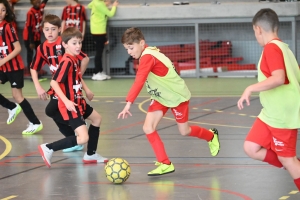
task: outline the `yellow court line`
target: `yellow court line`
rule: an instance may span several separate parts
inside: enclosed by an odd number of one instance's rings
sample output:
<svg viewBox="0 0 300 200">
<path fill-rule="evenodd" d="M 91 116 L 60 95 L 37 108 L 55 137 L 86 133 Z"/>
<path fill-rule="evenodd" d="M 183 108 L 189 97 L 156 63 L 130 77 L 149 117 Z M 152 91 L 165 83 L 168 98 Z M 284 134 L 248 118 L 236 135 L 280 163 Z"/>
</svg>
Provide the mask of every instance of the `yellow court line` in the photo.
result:
<svg viewBox="0 0 300 200">
<path fill-rule="evenodd" d="M 13 195 L 2 199 L 0 199 L 1 200 L 7 200 L 12 199 L 18 197 L 14 195 Z"/>
<path fill-rule="evenodd" d="M 246 128 L 248 129 L 252 127 L 238 126 L 229 125 L 217 124 L 208 123 L 198 122 L 192 121 L 188 121 L 188 122 L 196 124 L 210 125 L 215 126 L 231 127 L 234 128 Z M 147 102 L 148 101 L 150 101 L 150 99 L 146 99 L 148 100 L 145 100 L 138 105 L 139 110 L 140 110 L 145 113 L 147 113 L 147 111 L 146 111 L 142 108 L 143 104 Z M 167 119 L 175 121 L 175 119 L 174 118 L 164 117 L 162 118 Z"/>
<path fill-rule="evenodd" d="M 280 200 L 285 200 L 289 198 L 291 196 L 282 196 L 282 197 L 278 199 Z"/>
<path fill-rule="evenodd" d="M 4 137 L 0 135 L 0 140 L 2 140 L 6 145 L 5 151 L 1 154 L 0 155 L 0 161 L 2 159 L 11 151 L 12 147 L 11 143 L 8 141 L 10 140 L 8 140 Z"/>
</svg>

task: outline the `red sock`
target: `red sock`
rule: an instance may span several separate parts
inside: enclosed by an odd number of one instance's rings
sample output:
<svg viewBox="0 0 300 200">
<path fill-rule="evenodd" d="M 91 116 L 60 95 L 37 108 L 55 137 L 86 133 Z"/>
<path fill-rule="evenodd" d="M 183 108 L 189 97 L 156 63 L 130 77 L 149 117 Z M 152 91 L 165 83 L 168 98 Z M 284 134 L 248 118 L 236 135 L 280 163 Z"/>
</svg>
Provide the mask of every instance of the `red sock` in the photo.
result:
<svg viewBox="0 0 300 200">
<path fill-rule="evenodd" d="M 282 168 L 283 166 L 281 162 L 279 160 L 277 155 L 274 151 L 269 149 L 270 150 L 267 150 L 266 156 L 264 160 L 262 161 L 265 162 L 266 162 L 270 164 L 279 168 Z"/>
<path fill-rule="evenodd" d="M 157 159 L 157 161 L 165 164 L 169 164 L 171 163 L 166 153 L 163 142 L 161 140 L 157 132 L 157 131 L 152 132 L 154 133 L 146 134 L 147 138 L 149 141 L 153 149 Z"/>
<path fill-rule="evenodd" d="M 188 135 L 194 137 L 198 137 L 198 138 L 206 140 L 207 142 L 212 140 L 214 136 L 214 134 L 210 131 L 204 128 L 197 126 L 190 126 L 191 130 L 191 133 Z"/>
<path fill-rule="evenodd" d="M 296 179 L 294 179 L 294 182 L 296 186 L 298 189 L 299 191 L 300 189 L 300 178 Z"/>
</svg>

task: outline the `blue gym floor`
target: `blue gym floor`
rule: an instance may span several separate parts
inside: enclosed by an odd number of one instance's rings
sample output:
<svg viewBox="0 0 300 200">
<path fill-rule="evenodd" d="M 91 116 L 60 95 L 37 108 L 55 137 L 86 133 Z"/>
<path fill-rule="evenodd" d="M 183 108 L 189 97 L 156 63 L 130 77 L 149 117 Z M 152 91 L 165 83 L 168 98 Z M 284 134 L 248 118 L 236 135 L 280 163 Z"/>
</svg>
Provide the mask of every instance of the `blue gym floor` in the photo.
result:
<svg viewBox="0 0 300 200">
<path fill-rule="evenodd" d="M 176 171 L 170 174 L 158 177 L 148 177 L 147 173 L 154 168 L 154 154 L 142 130 L 142 126 L 149 103 L 149 98 L 144 89 L 130 110 L 134 116 L 124 120 L 117 119 L 118 113 L 122 111 L 125 104 L 125 97 L 134 79 L 113 79 L 101 82 L 96 82 L 86 79 L 86 83 L 95 94 L 95 99 L 90 103 L 103 117 L 97 153 L 109 158 L 120 157 L 125 159 L 129 162 L 131 169 L 131 175 L 126 183 L 119 185 L 115 185 L 109 182 L 105 176 L 104 169 L 104 164 L 95 164 L 83 165 L 82 160 L 86 147 L 84 151 L 68 153 L 55 152 L 52 159 L 52 168 L 47 168 L 37 150 L 39 144 L 55 141 L 63 137 L 60 133 L 52 120 L 44 114 L 44 109 L 48 102 L 38 99 L 32 82 L 25 80 L 24 94 L 45 126 L 42 131 L 32 136 L 24 136 L 20 133 L 25 129 L 28 122 L 24 114 L 20 114 L 12 125 L 6 125 L 7 110 L 0 108 L 0 200 L 90 200 L 209 200 L 273 200 L 284 199 L 293 200 L 300 199 L 300 195 L 287 171 L 270 166 L 262 162 L 253 160 L 247 157 L 243 150 L 244 139 L 261 108 L 257 94 L 251 98 L 251 106 L 239 111 L 236 104 L 245 87 L 257 81 L 253 78 L 208 78 L 204 79 L 185 79 L 192 93 L 190 104 L 190 124 L 202 126 L 208 128 L 218 128 L 221 147 L 218 157 L 211 157 L 208 147 L 207 142 L 194 138 L 180 136 L 172 114 L 168 112 L 159 125 L 158 131 L 165 145 L 167 153 L 174 164 Z M 9 85 L 0 85 L 0 92 L 12 100 Z M 42 83 L 45 89 L 49 87 L 49 80 Z"/>
</svg>

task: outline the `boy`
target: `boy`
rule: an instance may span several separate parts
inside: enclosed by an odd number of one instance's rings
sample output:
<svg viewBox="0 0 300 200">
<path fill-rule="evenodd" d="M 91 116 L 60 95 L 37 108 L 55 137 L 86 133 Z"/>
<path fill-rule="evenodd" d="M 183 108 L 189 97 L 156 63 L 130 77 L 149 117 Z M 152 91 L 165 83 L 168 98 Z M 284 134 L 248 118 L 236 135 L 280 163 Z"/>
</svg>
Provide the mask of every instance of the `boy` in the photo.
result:
<svg viewBox="0 0 300 200">
<path fill-rule="evenodd" d="M 258 64 L 258 83 L 248 86 L 237 103 L 239 110 L 243 109 L 243 102 L 246 101 L 247 105 L 251 105 L 249 99 L 252 92 L 260 92 L 260 100 L 263 107 L 258 117 L 254 123 L 244 142 L 244 149 L 247 155 L 254 159 L 263 161 L 280 168 L 286 168 L 294 180 L 295 184 L 300 191 L 300 163 L 296 156 L 297 128 L 300 128 L 300 86 L 299 88 L 300 77 L 299 66 L 293 54 L 286 44 L 281 41 L 278 37 L 279 20 L 277 14 L 272 10 L 268 8 L 257 12 L 252 21 L 254 31 L 257 41 L 263 48 L 263 52 Z"/>
<path fill-rule="evenodd" d="M 0 84 L 4 84 L 9 81 L 11 87 L 12 95 L 17 104 L 9 101 L 4 96 L 0 94 L 0 105 L 8 109 L 9 117 L 6 124 L 11 124 L 15 120 L 16 116 L 20 113 L 23 108 L 24 115 L 29 119 L 29 124 L 27 128 L 21 134 L 27 135 L 31 135 L 43 129 L 43 125 L 37 117 L 34 112 L 30 104 L 24 97 L 22 93 L 22 89 L 24 86 L 24 73 L 23 75 L 24 65 L 22 59 L 19 53 L 21 52 L 21 46 L 19 42 L 18 37 L 15 30 L 10 23 L 15 20 L 15 16 L 7 0 L 0 0 L 0 10 L 2 11 L 0 14 L 0 28 L 1 32 L 0 37 L 0 44 L 4 44 L 1 48 L 0 57 Z"/>
<path fill-rule="evenodd" d="M 48 0 L 43 0 L 41 4 L 41 0 L 30 0 L 32 6 L 27 13 L 25 25 L 23 32 L 23 36 L 24 42 L 27 52 L 27 68 L 29 73 L 29 71 L 31 62 L 32 62 L 34 50 L 41 44 L 41 23 L 43 18 L 44 8 L 46 5 Z"/>
<path fill-rule="evenodd" d="M 129 55 L 135 59 L 139 59 L 139 67 L 137 72 L 135 81 L 128 94 L 126 99 L 127 103 L 123 111 L 119 113 L 118 118 L 127 118 L 128 114 L 131 116 L 129 110 L 131 105 L 138 95 L 145 83 L 147 90 L 151 97 L 151 101 L 143 127 L 143 129 L 153 149 L 157 159 L 156 165 L 158 165 L 158 167 L 148 173 L 148 176 L 158 176 L 174 172 L 175 170 L 174 166 L 169 159 L 165 151 L 164 145 L 159 136 L 156 130 L 157 125 L 169 108 L 170 108 L 176 120 L 179 131 L 183 136 L 191 136 L 206 140 L 208 142 L 211 153 L 212 156 L 216 156 L 220 150 L 220 146 L 218 136 L 218 131 L 215 129 L 208 130 L 198 126 L 189 126 L 188 121 L 188 117 L 189 111 L 188 107 L 191 94 L 184 81 L 176 72 L 171 61 L 155 47 L 150 47 L 145 43 L 145 39 L 141 31 L 136 28 L 128 28 L 122 36 L 122 42 Z"/>
<path fill-rule="evenodd" d="M 30 67 L 31 71 L 32 78 L 35 85 L 38 96 L 43 100 L 47 100 L 48 95 L 50 95 L 50 101 L 46 108 L 46 114 L 53 119 L 56 124 L 59 128 L 60 132 L 66 137 L 74 135 L 74 131 L 62 118 L 58 110 L 58 101 L 54 91 L 51 87 L 47 92 L 43 89 L 38 79 L 38 73 L 46 63 L 48 65 L 53 76 L 56 71 L 60 61 L 62 58 L 65 51 L 62 45 L 62 41 L 59 35 L 61 28 L 61 21 L 59 17 L 55 15 L 50 14 L 46 15 L 41 25 L 46 39 L 37 49 L 37 52 Z M 82 52 L 77 56 L 81 63 L 81 73 L 83 74 L 90 59 Z M 83 145 L 77 145 L 62 151 L 65 152 L 79 151 L 83 150 Z"/>
<path fill-rule="evenodd" d="M 50 85 L 54 90 L 58 97 L 58 101 L 59 110 L 64 120 L 68 121 L 68 122 L 75 132 L 77 136 L 73 135 L 49 144 L 41 144 L 38 148 L 44 160 L 45 164 L 49 167 L 51 167 L 51 159 L 53 152 L 66 148 L 72 147 L 78 144 L 82 145 L 83 144 L 88 143 L 88 152 L 86 152 L 83 159 L 84 163 L 91 163 L 95 160 L 98 162 L 107 162 L 107 158 L 105 158 L 96 153 L 97 146 L 98 142 L 101 117 L 93 108 L 88 105 L 83 97 L 82 90 L 83 88 L 88 99 L 92 101 L 93 94 L 86 85 L 82 78 L 80 68 L 79 69 L 80 64 L 77 56 L 81 53 L 82 39 L 82 34 L 76 27 L 69 27 L 62 34 L 63 45 L 66 52 L 60 62 L 59 66 L 52 79 Z M 84 120 L 86 118 L 90 119 L 91 123 L 88 130 Z"/>
<path fill-rule="evenodd" d="M 85 7 L 78 3 L 78 0 L 66 0 L 66 2 L 68 5 L 64 7 L 62 14 L 61 21 L 62 19 L 62 26 L 61 24 L 62 29 L 62 33 L 66 28 L 70 27 L 74 27 L 78 28 L 81 32 L 83 37 L 84 38 L 86 26 L 86 14 Z"/>
</svg>

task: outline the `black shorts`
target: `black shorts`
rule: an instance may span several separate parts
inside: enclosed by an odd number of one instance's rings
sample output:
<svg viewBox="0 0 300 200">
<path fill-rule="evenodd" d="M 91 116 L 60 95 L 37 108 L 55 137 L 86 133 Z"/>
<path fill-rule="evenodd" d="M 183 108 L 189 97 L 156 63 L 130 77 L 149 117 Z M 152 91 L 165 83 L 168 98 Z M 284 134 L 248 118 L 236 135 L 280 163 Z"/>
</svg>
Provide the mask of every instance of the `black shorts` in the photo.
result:
<svg viewBox="0 0 300 200">
<path fill-rule="evenodd" d="M 46 107 L 45 111 L 47 116 L 54 119 L 54 120 L 59 122 L 63 124 L 67 124 L 72 126 L 73 129 L 73 127 L 69 121 L 70 120 L 64 120 L 58 108 L 58 100 L 55 96 L 51 95 L 50 97 L 50 101 Z M 92 113 L 93 112 L 93 108 L 88 104 L 86 104 L 86 108 L 84 112 L 83 119 L 87 119 Z M 75 119 L 79 121 L 80 119 L 81 117 Z M 81 123 L 76 123 L 76 124 L 80 124 Z M 79 126 L 77 125 L 76 129 Z M 79 112 L 79 111 L 80 110 L 76 111 Z"/>
<path fill-rule="evenodd" d="M 21 70 L 9 72 L 6 72 L 0 71 L 0 78 L 1 84 L 5 84 L 8 80 L 10 82 L 11 88 L 15 88 L 20 89 L 24 87 L 24 71 L 23 69 Z"/>
<path fill-rule="evenodd" d="M 86 104 L 86 108 L 83 116 L 80 115 L 79 113 L 80 113 L 79 109 L 76 109 L 78 114 L 78 117 L 76 118 L 70 118 L 68 121 L 69 124 L 72 128 L 74 130 L 80 126 L 83 125 L 87 124 L 85 123 L 85 119 L 91 115 L 93 111 L 93 108 L 88 104 Z M 68 112 L 70 112 L 69 110 Z M 70 114 L 69 116 L 71 116 Z"/>
</svg>

